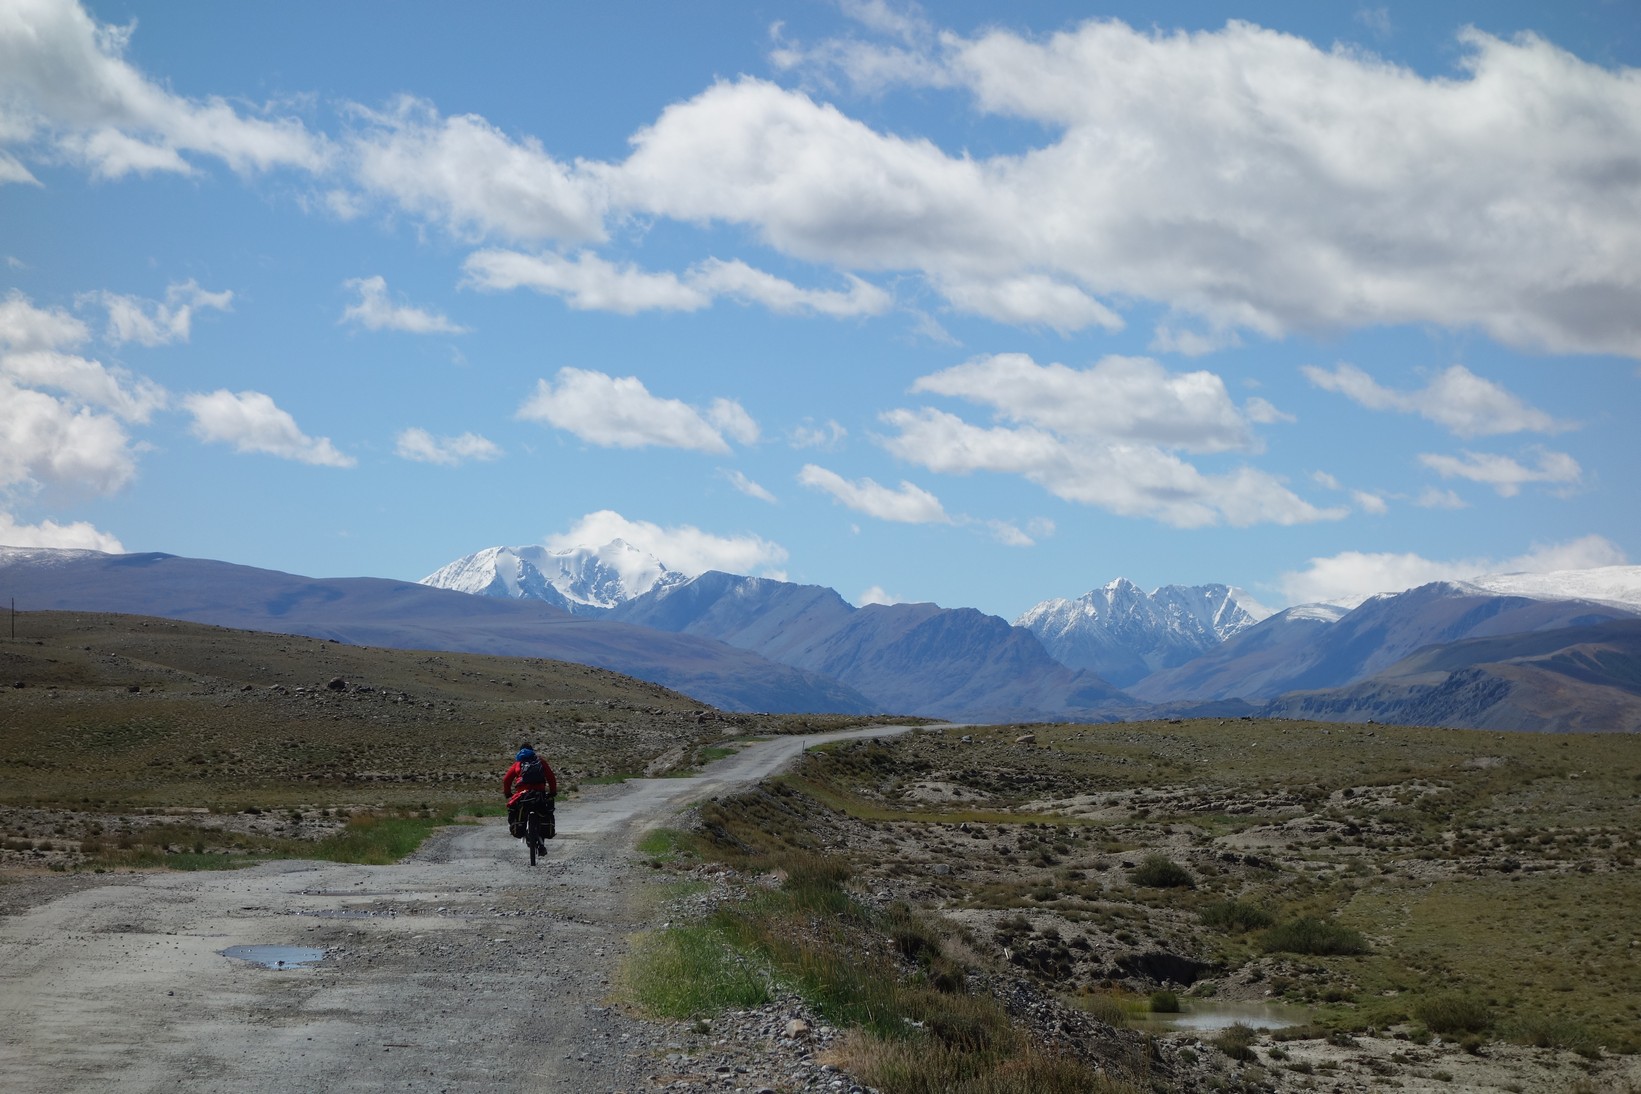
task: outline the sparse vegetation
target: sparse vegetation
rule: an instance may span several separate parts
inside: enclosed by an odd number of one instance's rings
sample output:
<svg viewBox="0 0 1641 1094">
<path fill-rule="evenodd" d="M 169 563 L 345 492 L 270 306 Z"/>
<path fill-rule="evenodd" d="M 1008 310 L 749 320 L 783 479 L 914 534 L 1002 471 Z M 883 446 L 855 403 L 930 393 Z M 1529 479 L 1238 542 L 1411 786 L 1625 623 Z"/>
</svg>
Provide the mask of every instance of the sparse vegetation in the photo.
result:
<svg viewBox="0 0 1641 1094">
<path fill-rule="evenodd" d="M 1641 956 L 1618 927 L 1641 898 L 1641 878 L 1623 864 L 1641 845 L 1641 823 L 1627 806 L 1641 782 L 1641 740 L 1625 737 L 1542 737 L 1386 727 L 1206 721 L 1105 726 L 1036 726 L 1037 745 L 1018 749 L 1019 727 L 928 733 L 814 749 L 801 768 L 760 793 L 703 812 L 703 830 L 728 851 L 763 838 L 791 851 L 847 853 L 860 891 L 912 894 L 969 933 L 975 951 L 1114 1025 L 1134 1018 L 1152 992 L 1188 987 L 1191 998 L 1276 998 L 1308 1010 L 1314 1024 L 1291 1035 L 1344 1038 L 1403 1024 L 1457 1038 L 1503 1038 L 1521 1043 L 1627 1052 L 1641 1048 L 1629 1017 L 1640 1004 Z M 1151 855 L 1189 874 L 1195 887 L 1139 885 Z M 1487 1025 L 1465 1012 L 1462 997 L 1486 1002 Z"/>
<path fill-rule="evenodd" d="M 946 956 L 942 935 L 905 903 L 875 909 L 849 892 L 850 867 L 844 859 L 793 846 L 778 830 L 759 827 L 753 818 L 792 805 L 788 795 L 755 793 L 732 802 L 706 805 L 699 850 L 752 874 L 781 876 L 778 888 L 750 893 L 744 900 L 725 905 L 703 922 L 679 925 L 644 940 L 627 962 L 624 978 L 633 1000 L 657 1013 L 683 1017 L 709 1015 L 732 1006 L 752 1005 L 777 990 L 798 992 L 826 1021 L 852 1031 L 841 1054 L 852 1073 L 886 1094 L 963 1090 L 1012 1094 L 1030 1091 L 1087 1091 L 1123 1094 L 1134 1089 L 1104 1078 L 1085 1063 L 1034 1044 L 993 999 L 967 991 L 962 966 Z"/>
</svg>

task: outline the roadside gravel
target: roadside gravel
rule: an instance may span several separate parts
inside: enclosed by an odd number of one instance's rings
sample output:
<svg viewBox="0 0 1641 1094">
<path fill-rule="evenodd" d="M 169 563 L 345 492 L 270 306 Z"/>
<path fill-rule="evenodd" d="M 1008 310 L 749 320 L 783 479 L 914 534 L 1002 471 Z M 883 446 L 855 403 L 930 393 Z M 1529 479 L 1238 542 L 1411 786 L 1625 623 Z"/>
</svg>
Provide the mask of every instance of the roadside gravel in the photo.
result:
<svg viewBox="0 0 1641 1094">
<path fill-rule="evenodd" d="M 598 788 L 559 806 L 558 834 L 545 864 L 535 867 L 499 822 L 445 828 L 399 865 L 372 867 L 289 860 L 228 873 L 154 873 L 85 878 L 44 877 L 0 889 L 0 1089 L 16 1092 L 120 1089 L 248 1092 L 327 1091 L 849 1091 L 858 1087 L 823 1061 L 833 1035 L 795 1001 L 724 1019 L 719 1026 L 645 1022 L 615 1008 L 611 985 L 628 939 L 663 911 L 644 895 L 650 874 L 631 855 L 635 834 L 697 801 L 772 773 L 820 736 L 756 742 L 693 779 L 640 780 Z M 310 966 L 272 968 L 223 955 L 239 946 L 309 947 L 323 955 Z"/>
</svg>

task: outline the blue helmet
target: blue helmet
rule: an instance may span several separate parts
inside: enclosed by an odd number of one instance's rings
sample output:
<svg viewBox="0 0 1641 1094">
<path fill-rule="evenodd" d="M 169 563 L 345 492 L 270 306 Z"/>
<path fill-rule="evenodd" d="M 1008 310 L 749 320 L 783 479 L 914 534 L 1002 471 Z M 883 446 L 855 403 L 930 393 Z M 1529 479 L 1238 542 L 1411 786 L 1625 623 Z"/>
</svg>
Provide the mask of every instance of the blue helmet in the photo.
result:
<svg viewBox="0 0 1641 1094">
<path fill-rule="evenodd" d="M 521 762 L 534 757 L 535 753 L 533 748 L 525 747 L 520 749 L 516 755 L 515 759 Z"/>
</svg>

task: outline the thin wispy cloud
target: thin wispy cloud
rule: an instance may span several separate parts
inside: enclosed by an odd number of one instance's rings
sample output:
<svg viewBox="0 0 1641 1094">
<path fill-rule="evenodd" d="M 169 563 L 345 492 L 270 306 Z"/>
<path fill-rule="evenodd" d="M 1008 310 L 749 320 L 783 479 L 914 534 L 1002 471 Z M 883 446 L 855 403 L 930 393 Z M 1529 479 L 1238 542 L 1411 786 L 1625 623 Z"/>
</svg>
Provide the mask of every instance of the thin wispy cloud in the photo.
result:
<svg viewBox="0 0 1641 1094">
<path fill-rule="evenodd" d="M 375 276 L 346 280 L 343 287 L 358 293 L 358 300 L 344 309 L 342 321 L 375 331 L 386 330 L 417 334 L 459 334 L 467 332 L 467 328 L 453 322 L 437 311 L 394 302 L 389 293 L 384 276 Z"/>
<path fill-rule="evenodd" d="M 1578 486 L 1583 474 L 1580 464 L 1570 454 L 1539 448 L 1530 452 L 1531 464 L 1501 454 L 1466 451 L 1457 456 L 1425 453 L 1418 456 L 1419 463 L 1445 478 L 1456 478 L 1487 485 L 1502 497 L 1514 497 L 1525 485 L 1540 484 L 1566 489 Z"/>
<path fill-rule="evenodd" d="M 910 482 L 902 481 L 898 487 L 886 487 L 869 478 L 849 480 L 828 469 L 808 463 L 798 473 L 798 482 L 827 494 L 850 509 L 884 521 L 919 524 L 952 522 L 934 495 Z"/>
<path fill-rule="evenodd" d="M 1435 376 L 1424 388 L 1401 392 L 1381 385 L 1363 370 L 1351 364 L 1340 364 L 1330 371 L 1314 366 L 1304 366 L 1301 371 L 1315 387 L 1342 394 L 1366 409 L 1392 411 L 1421 416 L 1464 438 L 1524 432 L 1554 433 L 1576 428 L 1575 423 L 1563 422 L 1530 405 L 1497 384 L 1479 376 L 1461 365 L 1452 365 Z"/>
<path fill-rule="evenodd" d="M 504 454 L 498 445 L 484 437 L 470 432 L 454 436 L 437 437 L 420 427 L 411 427 L 400 432 L 396 438 L 395 454 L 406 460 L 452 467 L 471 462 L 486 462 L 498 459 Z"/>
</svg>

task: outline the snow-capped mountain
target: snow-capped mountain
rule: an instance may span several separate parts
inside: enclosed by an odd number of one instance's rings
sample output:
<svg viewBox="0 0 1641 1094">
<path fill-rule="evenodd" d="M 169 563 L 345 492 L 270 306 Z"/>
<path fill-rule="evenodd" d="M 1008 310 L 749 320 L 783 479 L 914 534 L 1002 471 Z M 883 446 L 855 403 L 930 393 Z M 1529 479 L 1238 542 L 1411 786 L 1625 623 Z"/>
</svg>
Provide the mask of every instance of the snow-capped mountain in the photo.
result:
<svg viewBox="0 0 1641 1094">
<path fill-rule="evenodd" d="M 491 547 L 454 561 L 420 580 L 420 584 L 497 598 L 541 600 L 577 614 L 601 614 L 634 597 L 688 580 L 685 574 L 668 569 L 662 561 L 618 538 L 600 547 L 578 547 L 554 550 L 541 546 Z"/>
<path fill-rule="evenodd" d="M 1641 566 L 1616 565 L 1596 568 L 1535 573 L 1519 572 L 1487 575 L 1469 579 L 1464 584 L 1498 595 L 1521 596 L 1539 600 L 1583 600 L 1606 604 L 1641 613 Z"/>
<path fill-rule="evenodd" d="M 1073 668 L 1088 668 L 1119 686 L 1127 686 L 1156 671 L 1183 664 L 1271 614 L 1236 588 L 1218 584 L 1195 586 L 1168 585 L 1147 594 L 1129 580 L 1120 578 L 1073 600 L 1053 599 L 1039 603 L 1015 620 L 1015 625 L 1033 631 L 1056 660 Z"/>
</svg>

